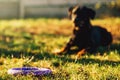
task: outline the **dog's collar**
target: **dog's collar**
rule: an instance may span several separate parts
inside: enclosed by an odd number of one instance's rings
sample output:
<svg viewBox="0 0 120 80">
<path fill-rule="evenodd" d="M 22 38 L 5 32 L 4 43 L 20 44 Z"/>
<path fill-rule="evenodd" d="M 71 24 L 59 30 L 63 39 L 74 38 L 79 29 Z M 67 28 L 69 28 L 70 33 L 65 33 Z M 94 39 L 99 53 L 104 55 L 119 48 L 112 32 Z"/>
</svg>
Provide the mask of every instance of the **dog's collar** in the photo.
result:
<svg viewBox="0 0 120 80">
<path fill-rule="evenodd" d="M 81 29 L 78 27 L 73 28 L 77 31 Z M 91 29 L 91 26 L 89 26 L 88 29 Z"/>
</svg>

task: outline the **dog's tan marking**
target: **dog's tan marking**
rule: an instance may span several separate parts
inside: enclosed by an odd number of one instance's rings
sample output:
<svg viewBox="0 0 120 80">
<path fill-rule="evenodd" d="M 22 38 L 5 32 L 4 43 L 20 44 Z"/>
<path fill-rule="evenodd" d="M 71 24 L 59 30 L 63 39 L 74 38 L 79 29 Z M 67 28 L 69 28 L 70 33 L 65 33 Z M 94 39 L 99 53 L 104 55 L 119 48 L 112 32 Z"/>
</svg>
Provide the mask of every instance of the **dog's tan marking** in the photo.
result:
<svg viewBox="0 0 120 80">
<path fill-rule="evenodd" d="M 75 27 L 75 30 L 78 31 L 80 29 L 77 27 Z"/>
<path fill-rule="evenodd" d="M 79 58 L 84 54 L 85 54 L 86 49 L 83 49 L 77 53 L 77 58 Z"/>
<path fill-rule="evenodd" d="M 57 50 L 53 52 L 54 54 L 58 55 L 62 55 L 65 49 L 65 48 L 60 49 L 62 50 Z"/>
</svg>

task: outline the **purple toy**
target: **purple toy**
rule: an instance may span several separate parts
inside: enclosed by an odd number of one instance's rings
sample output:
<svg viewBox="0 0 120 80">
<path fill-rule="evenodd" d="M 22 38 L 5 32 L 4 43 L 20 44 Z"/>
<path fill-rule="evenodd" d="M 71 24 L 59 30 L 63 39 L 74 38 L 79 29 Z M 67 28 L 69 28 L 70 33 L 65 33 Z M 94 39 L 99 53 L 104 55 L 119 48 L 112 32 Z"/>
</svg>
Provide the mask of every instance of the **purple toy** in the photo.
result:
<svg viewBox="0 0 120 80">
<path fill-rule="evenodd" d="M 28 75 L 31 74 L 29 75 L 40 76 L 45 75 L 52 74 L 52 71 L 50 69 L 44 68 L 30 67 L 23 67 L 21 68 L 12 68 L 8 70 L 8 74 L 17 75 Z"/>
</svg>

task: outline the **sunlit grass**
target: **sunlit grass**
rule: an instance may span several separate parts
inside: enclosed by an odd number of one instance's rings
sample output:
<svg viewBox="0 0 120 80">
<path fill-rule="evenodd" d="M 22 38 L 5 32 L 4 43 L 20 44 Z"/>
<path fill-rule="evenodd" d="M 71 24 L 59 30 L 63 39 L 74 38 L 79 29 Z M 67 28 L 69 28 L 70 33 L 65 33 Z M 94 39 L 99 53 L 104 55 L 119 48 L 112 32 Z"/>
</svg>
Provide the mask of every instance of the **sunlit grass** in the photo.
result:
<svg viewBox="0 0 120 80">
<path fill-rule="evenodd" d="M 83 56 L 82 57 L 82 58 L 75 61 L 75 58 L 76 54 L 67 55 L 59 56 L 52 54 L 52 51 L 55 49 L 61 48 L 66 44 L 69 39 L 72 32 L 73 26 L 72 22 L 67 19 L 50 19 L 42 18 L 40 19 L 35 19 L 7 20 L 0 20 L 0 57 L 0 79 L 3 80 L 8 80 L 6 79 L 15 80 L 38 80 L 39 77 L 34 77 L 30 75 L 26 76 L 15 76 L 9 75 L 7 74 L 7 70 L 14 67 L 30 66 L 37 67 L 42 67 L 49 68 L 53 71 L 53 75 L 45 76 L 41 77 L 44 80 L 110 80 L 108 79 L 119 80 L 120 78 L 120 28 L 120 18 L 116 18 L 98 19 L 92 20 L 92 25 L 99 25 L 106 28 L 106 29 L 112 33 L 114 39 L 111 48 L 107 51 L 103 48 L 99 48 L 95 55 L 93 54 L 89 54 L 89 53 Z M 102 55 L 99 54 L 103 53 L 102 54 Z"/>
</svg>

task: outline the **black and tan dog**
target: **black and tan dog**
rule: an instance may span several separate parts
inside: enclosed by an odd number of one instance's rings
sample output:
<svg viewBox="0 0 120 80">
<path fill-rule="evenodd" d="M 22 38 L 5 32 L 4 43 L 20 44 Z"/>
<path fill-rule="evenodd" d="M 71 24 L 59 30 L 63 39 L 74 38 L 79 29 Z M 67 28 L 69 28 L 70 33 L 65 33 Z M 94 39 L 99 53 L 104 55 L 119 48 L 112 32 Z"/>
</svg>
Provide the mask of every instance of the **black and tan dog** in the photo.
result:
<svg viewBox="0 0 120 80">
<path fill-rule="evenodd" d="M 96 50 L 99 46 L 107 46 L 111 44 L 112 42 L 112 37 L 111 33 L 106 30 L 106 29 L 99 26 L 92 26 L 90 22 L 90 19 L 94 19 L 96 13 L 95 12 L 95 11 L 90 8 L 85 7 L 81 7 L 77 5 L 78 6 L 74 6 L 70 8 L 69 9 L 69 16 L 72 21 L 73 21 L 74 25 L 73 35 L 72 36 L 70 40 L 66 45 L 65 47 L 61 49 L 62 50 L 56 53 L 57 54 L 61 54 L 65 52 L 68 53 L 66 52 L 70 51 L 73 46 L 77 46 L 79 50 L 77 56 L 78 57 L 79 57 L 87 51 L 88 52 L 92 52 Z"/>
</svg>

